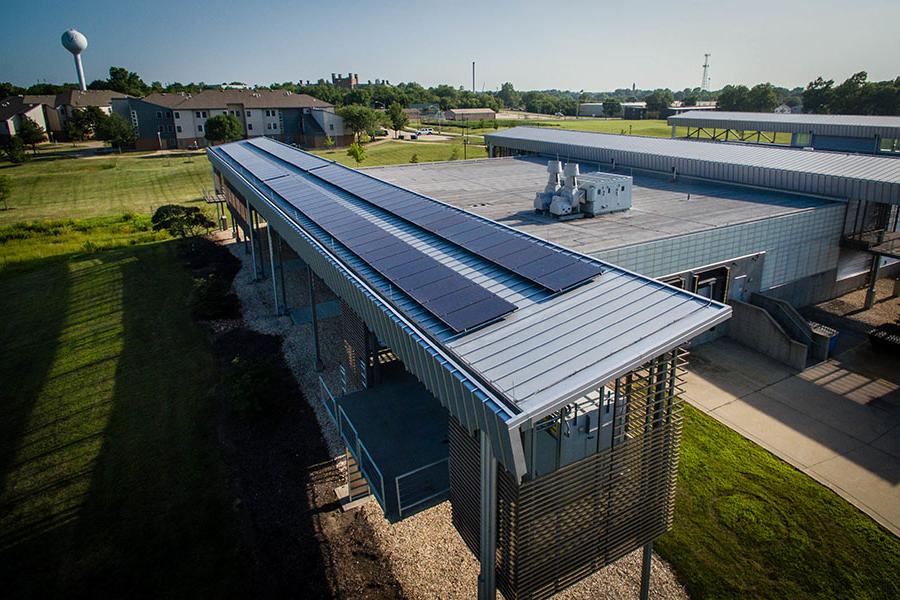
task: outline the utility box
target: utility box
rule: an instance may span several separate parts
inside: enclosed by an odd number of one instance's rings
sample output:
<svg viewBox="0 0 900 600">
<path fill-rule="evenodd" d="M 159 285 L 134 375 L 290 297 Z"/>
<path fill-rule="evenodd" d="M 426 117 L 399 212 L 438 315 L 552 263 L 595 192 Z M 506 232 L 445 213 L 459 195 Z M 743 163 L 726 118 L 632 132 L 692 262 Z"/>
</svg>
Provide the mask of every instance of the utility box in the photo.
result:
<svg viewBox="0 0 900 600">
<path fill-rule="evenodd" d="M 632 177 L 628 176 L 606 173 L 593 173 L 580 176 L 579 186 L 584 192 L 583 204 L 581 210 L 584 214 L 598 215 L 628 210 L 632 207 Z"/>
</svg>

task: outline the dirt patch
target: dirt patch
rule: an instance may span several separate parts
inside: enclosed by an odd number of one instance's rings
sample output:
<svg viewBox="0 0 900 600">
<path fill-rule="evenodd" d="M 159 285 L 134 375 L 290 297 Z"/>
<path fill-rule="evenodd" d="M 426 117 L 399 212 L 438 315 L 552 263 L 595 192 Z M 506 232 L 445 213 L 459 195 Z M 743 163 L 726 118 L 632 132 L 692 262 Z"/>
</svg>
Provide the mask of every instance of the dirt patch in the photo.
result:
<svg viewBox="0 0 900 600">
<path fill-rule="evenodd" d="M 851 292 L 837 298 L 818 304 L 816 308 L 830 314 L 845 318 L 864 330 L 886 323 L 895 323 L 900 322 L 900 299 L 893 297 L 894 280 L 890 279 L 881 279 L 876 284 L 876 293 L 875 302 L 871 308 L 867 310 L 863 309 L 867 290 L 862 289 Z"/>
</svg>

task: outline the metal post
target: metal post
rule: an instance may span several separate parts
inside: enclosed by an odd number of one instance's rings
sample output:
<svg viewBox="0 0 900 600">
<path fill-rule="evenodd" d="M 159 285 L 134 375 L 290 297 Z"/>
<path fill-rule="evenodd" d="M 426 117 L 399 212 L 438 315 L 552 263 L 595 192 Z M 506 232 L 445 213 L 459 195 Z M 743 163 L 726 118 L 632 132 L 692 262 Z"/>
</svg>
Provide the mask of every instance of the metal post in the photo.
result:
<svg viewBox="0 0 900 600">
<path fill-rule="evenodd" d="M 307 263 L 307 269 L 310 305 L 312 321 L 313 337 L 316 359 L 315 370 L 320 373 L 324 368 L 324 364 L 321 358 L 319 342 L 316 300 L 314 290 L 314 282 L 313 273 L 311 268 Z"/>
<path fill-rule="evenodd" d="M 278 279 L 276 276 L 276 271 L 275 256 L 273 244 L 273 231 L 271 225 L 267 225 L 267 235 L 269 256 L 270 262 L 271 276 L 273 288 L 273 297 L 275 305 L 275 311 L 277 315 L 282 314 L 281 308 L 279 304 Z"/>
<path fill-rule="evenodd" d="M 255 230 L 258 247 L 259 265 L 259 280 L 263 280 L 265 277 L 265 256 L 264 249 L 262 245 L 263 242 L 262 237 L 258 211 L 255 214 Z M 266 234 L 268 237 L 268 229 Z"/>
<path fill-rule="evenodd" d="M 874 305 L 876 284 L 877 282 L 877 276 L 881 261 L 881 255 L 875 255 L 872 259 L 872 263 L 870 268 L 868 280 L 868 286 L 864 303 L 864 309 L 868 310 Z"/>
<path fill-rule="evenodd" d="M 643 555 L 641 577 L 640 600 L 649 600 L 650 577 L 651 571 L 652 545 L 652 541 L 643 547 Z"/>
<path fill-rule="evenodd" d="M 258 281 L 259 279 L 257 264 L 255 244 L 254 229 L 253 223 L 254 221 L 253 210 L 248 204 L 248 220 L 249 242 L 251 256 L 251 260 L 253 268 L 253 281 Z"/>
<path fill-rule="evenodd" d="M 279 265 L 279 270 L 281 289 L 281 303 L 284 314 L 288 314 L 286 295 L 285 268 L 283 253 L 283 243 L 282 238 L 278 236 L 278 242 L 277 253 Z"/>
<path fill-rule="evenodd" d="M 495 579 L 496 559 L 496 513 L 497 499 L 496 494 L 497 460 L 492 451 L 489 439 L 485 431 L 480 431 L 480 459 L 481 479 L 480 502 L 480 571 L 478 579 L 478 600 L 496 600 L 496 583 Z"/>
<path fill-rule="evenodd" d="M 673 125 L 671 127 L 671 138 L 676 138 L 676 127 L 677 126 Z"/>
</svg>

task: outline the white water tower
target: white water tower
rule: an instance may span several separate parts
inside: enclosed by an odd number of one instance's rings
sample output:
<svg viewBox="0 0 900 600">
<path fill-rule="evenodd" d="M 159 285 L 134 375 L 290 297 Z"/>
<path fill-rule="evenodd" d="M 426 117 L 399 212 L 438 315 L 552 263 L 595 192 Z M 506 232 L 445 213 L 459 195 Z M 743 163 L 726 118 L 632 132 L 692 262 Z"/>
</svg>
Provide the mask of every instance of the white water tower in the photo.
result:
<svg viewBox="0 0 900 600">
<path fill-rule="evenodd" d="M 84 35 L 73 28 L 63 33 L 61 39 L 62 44 L 67 50 L 73 54 L 74 58 L 80 87 L 82 91 L 86 90 L 86 84 L 80 54 L 87 48 L 88 44 L 86 37 Z"/>
</svg>

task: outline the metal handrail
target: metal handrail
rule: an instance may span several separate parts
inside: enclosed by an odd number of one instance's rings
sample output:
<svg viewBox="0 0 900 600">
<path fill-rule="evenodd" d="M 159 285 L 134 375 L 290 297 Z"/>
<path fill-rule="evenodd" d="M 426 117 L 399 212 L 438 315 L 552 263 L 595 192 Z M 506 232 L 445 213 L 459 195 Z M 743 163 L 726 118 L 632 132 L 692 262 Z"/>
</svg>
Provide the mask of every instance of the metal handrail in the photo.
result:
<svg viewBox="0 0 900 600">
<path fill-rule="evenodd" d="M 419 472 L 445 462 L 449 463 L 449 457 L 440 459 L 431 463 L 417 468 L 395 477 L 395 487 L 396 491 L 399 517 L 402 518 L 404 510 L 404 506 L 401 500 L 400 485 L 400 480 L 407 478 Z M 425 498 L 423 498 L 406 506 L 407 510 L 424 503 L 444 494 L 449 490 L 449 486 L 445 489 L 443 489 Z"/>
<path fill-rule="evenodd" d="M 340 436 L 344 441 L 347 448 L 355 458 L 360 469 L 363 474 L 371 483 L 374 479 L 367 471 L 365 463 L 362 459 L 364 452 L 366 457 L 378 476 L 380 495 L 378 490 L 371 486 L 372 492 L 384 510 L 385 508 L 384 479 L 383 475 L 363 442 L 359 438 L 358 432 L 342 407 L 338 405 L 339 420 L 338 425 Z M 343 430 L 344 421 L 353 432 L 355 444 L 351 444 Z"/>
<path fill-rule="evenodd" d="M 337 402 L 330 389 L 324 381 L 320 374 L 318 378 L 320 385 L 320 393 L 324 392 L 321 398 L 321 401 L 335 425 L 338 425 L 338 421 L 335 409 L 337 406 Z M 331 402 L 330 405 L 324 401 L 326 395 Z"/>
</svg>

